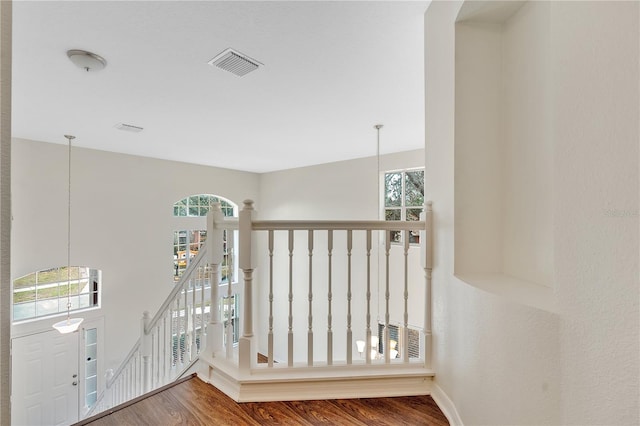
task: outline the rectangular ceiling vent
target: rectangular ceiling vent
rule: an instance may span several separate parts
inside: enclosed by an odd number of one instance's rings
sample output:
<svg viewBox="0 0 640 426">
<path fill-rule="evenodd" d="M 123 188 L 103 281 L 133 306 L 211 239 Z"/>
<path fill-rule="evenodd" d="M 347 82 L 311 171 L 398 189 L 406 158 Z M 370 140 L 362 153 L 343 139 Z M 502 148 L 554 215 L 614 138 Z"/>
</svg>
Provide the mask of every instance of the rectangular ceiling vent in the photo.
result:
<svg viewBox="0 0 640 426">
<path fill-rule="evenodd" d="M 121 123 L 119 123 L 115 125 L 115 129 L 116 128 L 120 130 L 132 132 L 136 132 L 137 133 L 142 131 L 143 129 L 142 127 Z"/>
<path fill-rule="evenodd" d="M 239 76 L 243 76 L 250 72 L 255 70 L 262 66 L 263 64 L 239 52 L 229 48 L 224 51 L 209 61 L 208 64 L 230 72 Z"/>
</svg>

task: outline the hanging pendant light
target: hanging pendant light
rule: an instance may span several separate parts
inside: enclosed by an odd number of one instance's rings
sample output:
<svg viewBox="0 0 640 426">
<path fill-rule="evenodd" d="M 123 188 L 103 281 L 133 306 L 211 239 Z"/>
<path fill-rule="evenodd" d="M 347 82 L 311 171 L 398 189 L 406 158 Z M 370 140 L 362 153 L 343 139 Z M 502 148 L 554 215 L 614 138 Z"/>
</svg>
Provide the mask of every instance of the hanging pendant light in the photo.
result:
<svg viewBox="0 0 640 426">
<path fill-rule="evenodd" d="M 76 137 L 71 135 L 63 135 L 68 141 L 68 193 L 67 226 L 67 318 L 54 324 L 53 323 L 53 328 L 63 334 L 70 333 L 76 331 L 83 320 L 83 318 L 70 318 L 70 311 L 71 307 L 70 296 L 70 277 L 71 231 L 71 141 Z M 79 284 L 79 276 L 78 278 L 78 286 Z"/>
</svg>

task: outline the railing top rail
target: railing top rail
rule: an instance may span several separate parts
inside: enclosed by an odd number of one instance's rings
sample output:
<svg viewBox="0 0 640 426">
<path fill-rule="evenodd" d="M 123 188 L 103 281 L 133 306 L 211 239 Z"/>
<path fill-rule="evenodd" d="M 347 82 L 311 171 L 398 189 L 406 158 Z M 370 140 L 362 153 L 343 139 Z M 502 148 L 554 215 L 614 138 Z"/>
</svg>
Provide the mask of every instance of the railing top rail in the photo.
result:
<svg viewBox="0 0 640 426">
<path fill-rule="evenodd" d="M 291 221 L 275 220 L 268 221 L 264 220 L 252 221 L 252 229 L 257 231 L 280 230 L 372 230 L 377 231 L 382 230 L 386 231 L 407 230 L 413 231 L 418 230 L 424 230 L 426 226 L 426 221 L 317 221 L 295 220 Z"/>
<path fill-rule="evenodd" d="M 165 313 L 175 299 L 176 296 L 183 290 L 184 286 L 188 283 L 191 276 L 197 269 L 200 266 L 201 260 L 206 258 L 207 246 L 205 243 L 200 249 L 198 255 L 192 260 L 180 279 L 159 309 L 158 310 L 153 318 L 145 328 L 145 333 L 149 333 L 157 324 L 159 320 L 163 317 Z"/>
</svg>

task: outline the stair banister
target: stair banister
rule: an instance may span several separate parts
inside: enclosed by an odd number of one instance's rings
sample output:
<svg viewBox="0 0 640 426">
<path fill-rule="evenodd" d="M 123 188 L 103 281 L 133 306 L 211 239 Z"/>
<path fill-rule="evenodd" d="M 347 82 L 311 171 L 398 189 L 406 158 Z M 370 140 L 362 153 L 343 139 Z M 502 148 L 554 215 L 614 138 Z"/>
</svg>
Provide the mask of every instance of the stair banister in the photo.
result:
<svg viewBox="0 0 640 426">
<path fill-rule="evenodd" d="M 242 315 L 243 332 L 239 342 L 239 367 L 242 372 L 248 373 L 250 369 L 257 361 L 253 356 L 255 343 L 253 333 L 253 272 L 255 268 L 255 260 L 252 254 L 252 231 L 254 214 L 253 201 L 245 199 L 243 208 L 239 213 L 239 267 L 243 270 L 244 286 L 244 291 Z"/>
</svg>

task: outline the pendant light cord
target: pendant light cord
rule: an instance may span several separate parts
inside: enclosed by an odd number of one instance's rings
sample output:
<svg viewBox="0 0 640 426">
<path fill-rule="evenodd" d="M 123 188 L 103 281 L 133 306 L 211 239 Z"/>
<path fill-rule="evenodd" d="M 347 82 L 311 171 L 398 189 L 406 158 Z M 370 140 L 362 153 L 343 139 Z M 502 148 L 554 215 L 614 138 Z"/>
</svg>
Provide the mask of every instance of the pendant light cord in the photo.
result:
<svg viewBox="0 0 640 426">
<path fill-rule="evenodd" d="M 70 316 L 70 310 L 71 306 L 70 297 L 70 261 L 71 245 L 70 241 L 71 237 L 71 141 L 76 137 L 71 135 L 64 135 L 68 140 L 68 192 L 67 215 L 67 281 L 68 285 L 67 294 L 67 319 L 69 322 Z"/>
</svg>

